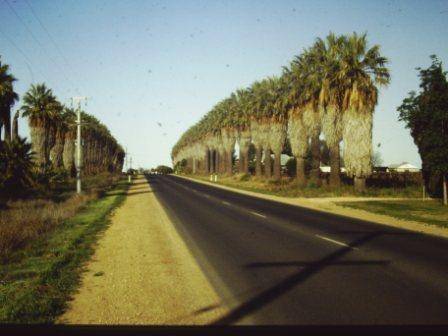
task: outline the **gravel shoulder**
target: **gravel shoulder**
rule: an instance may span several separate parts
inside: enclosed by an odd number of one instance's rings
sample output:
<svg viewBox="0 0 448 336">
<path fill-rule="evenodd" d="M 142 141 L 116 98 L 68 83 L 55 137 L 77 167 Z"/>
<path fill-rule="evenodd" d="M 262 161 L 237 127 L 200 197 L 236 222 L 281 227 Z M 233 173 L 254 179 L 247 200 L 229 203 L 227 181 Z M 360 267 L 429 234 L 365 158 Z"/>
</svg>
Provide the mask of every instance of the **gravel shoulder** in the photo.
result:
<svg viewBox="0 0 448 336">
<path fill-rule="evenodd" d="M 111 224 L 99 241 L 94 256 L 86 267 L 79 290 L 70 302 L 68 311 L 59 318 L 58 323 L 75 324 L 108 324 L 193 325 L 210 323 L 225 314 L 228 310 L 202 272 L 195 259 L 169 219 L 165 211 L 156 198 L 145 178 L 141 177 L 134 181 L 122 206 L 116 210 L 111 219 Z"/>
<path fill-rule="evenodd" d="M 309 208 L 315 210 L 368 221 L 380 224 L 432 235 L 442 237 L 448 238 L 448 229 L 433 225 L 429 225 L 422 222 L 399 219 L 394 217 L 370 212 L 364 210 L 351 208 L 340 205 L 339 202 L 358 201 L 371 201 L 376 200 L 380 201 L 393 200 L 404 200 L 400 198 L 382 198 L 363 197 L 355 198 L 351 197 L 313 198 L 291 198 L 265 194 L 239 189 L 201 180 L 186 176 L 176 175 L 178 177 L 191 180 L 196 182 L 231 191 L 260 198 L 297 206 Z M 416 203 L 423 201 L 415 199 Z"/>
</svg>

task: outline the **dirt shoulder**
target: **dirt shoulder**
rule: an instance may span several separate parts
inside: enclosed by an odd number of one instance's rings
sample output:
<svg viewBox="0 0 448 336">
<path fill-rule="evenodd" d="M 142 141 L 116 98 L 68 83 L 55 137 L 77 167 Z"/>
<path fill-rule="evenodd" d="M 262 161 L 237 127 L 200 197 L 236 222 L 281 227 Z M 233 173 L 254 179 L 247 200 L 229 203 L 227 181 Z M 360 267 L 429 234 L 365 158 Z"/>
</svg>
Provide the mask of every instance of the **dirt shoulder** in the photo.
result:
<svg viewBox="0 0 448 336">
<path fill-rule="evenodd" d="M 265 194 L 239 189 L 197 179 L 191 177 L 176 175 L 176 176 L 219 188 L 236 192 L 264 199 L 271 200 L 287 204 L 304 207 L 319 211 L 326 212 L 349 217 L 374 222 L 380 224 L 409 230 L 422 233 L 448 238 L 448 229 L 415 221 L 404 220 L 389 216 L 370 212 L 364 210 L 351 208 L 338 205 L 338 202 L 357 201 L 371 201 L 376 200 L 380 201 L 391 200 L 403 200 L 399 198 L 381 198 L 363 197 L 355 198 L 351 197 L 313 198 L 291 198 Z"/>
<path fill-rule="evenodd" d="M 116 210 L 111 219 L 111 225 L 100 239 L 96 251 L 83 276 L 82 285 L 70 304 L 69 310 L 59 319 L 58 323 L 77 324 L 153 324 L 157 325 L 196 324 L 205 324 L 211 322 L 227 312 L 216 293 L 156 198 L 145 178 L 141 177 L 134 181 L 122 206 Z"/>
</svg>

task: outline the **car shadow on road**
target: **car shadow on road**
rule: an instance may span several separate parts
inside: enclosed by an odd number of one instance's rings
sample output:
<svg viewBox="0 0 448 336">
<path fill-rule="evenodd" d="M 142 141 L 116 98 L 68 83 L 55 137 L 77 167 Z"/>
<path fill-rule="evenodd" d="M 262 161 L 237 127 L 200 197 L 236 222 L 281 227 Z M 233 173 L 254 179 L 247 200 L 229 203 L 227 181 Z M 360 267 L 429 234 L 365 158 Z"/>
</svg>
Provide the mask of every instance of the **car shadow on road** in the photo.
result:
<svg viewBox="0 0 448 336">
<path fill-rule="evenodd" d="M 304 282 L 327 267 L 332 266 L 371 266 L 380 265 L 387 266 L 392 262 L 388 260 L 345 261 L 339 260 L 353 250 L 353 248 L 358 247 L 380 236 L 389 233 L 382 231 L 375 232 L 371 232 L 353 241 L 345 247 L 343 247 L 314 262 L 304 262 L 300 261 L 286 262 L 260 262 L 247 264 L 244 266 L 248 268 L 261 267 L 284 267 L 299 266 L 300 270 L 271 287 L 264 290 L 251 299 L 241 304 L 224 316 L 214 321 L 212 325 L 227 325 L 232 324 L 245 317 L 259 310 L 279 297 L 291 290 L 298 285 Z"/>
</svg>

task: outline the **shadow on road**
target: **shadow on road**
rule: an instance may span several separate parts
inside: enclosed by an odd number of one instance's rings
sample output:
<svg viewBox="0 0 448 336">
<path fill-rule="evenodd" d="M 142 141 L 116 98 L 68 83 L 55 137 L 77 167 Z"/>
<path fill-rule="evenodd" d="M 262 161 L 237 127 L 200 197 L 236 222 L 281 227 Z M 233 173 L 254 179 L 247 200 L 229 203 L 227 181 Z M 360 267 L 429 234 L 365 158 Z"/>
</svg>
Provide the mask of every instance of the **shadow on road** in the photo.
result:
<svg viewBox="0 0 448 336">
<path fill-rule="evenodd" d="M 299 261 L 295 262 L 264 262 L 251 263 L 244 266 L 248 268 L 263 267 L 281 267 L 292 266 L 301 267 L 299 271 L 295 273 L 273 286 L 263 291 L 251 299 L 241 304 L 224 316 L 218 319 L 211 324 L 215 325 L 226 325 L 234 323 L 243 318 L 259 310 L 277 298 L 291 290 L 296 286 L 304 282 L 314 275 L 318 273 L 328 266 L 357 266 L 388 265 L 392 262 L 388 260 L 346 261 L 339 261 L 339 259 L 351 252 L 353 247 L 358 247 L 384 234 L 389 234 L 389 232 L 381 231 L 371 232 L 352 242 L 346 247 L 341 248 L 330 254 L 314 262 L 303 262 Z"/>
</svg>

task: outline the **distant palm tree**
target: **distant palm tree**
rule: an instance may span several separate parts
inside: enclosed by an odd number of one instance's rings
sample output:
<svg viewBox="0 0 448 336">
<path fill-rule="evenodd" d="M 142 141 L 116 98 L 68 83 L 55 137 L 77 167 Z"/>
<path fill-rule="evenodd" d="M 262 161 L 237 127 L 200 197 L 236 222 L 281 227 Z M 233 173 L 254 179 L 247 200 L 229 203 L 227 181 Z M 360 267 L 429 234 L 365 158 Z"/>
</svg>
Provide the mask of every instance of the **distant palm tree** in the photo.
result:
<svg viewBox="0 0 448 336">
<path fill-rule="evenodd" d="M 7 141 L 11 140 L 12 133 L 11 132 L 11 109 L 14 104 L 18 99 L 18 95 L 14 91 L 13 84 L 16 80 L 13 75 L 9 73 L 9 65 L 2 63 L 0 58 L 0 134 L 3 125 L 5 127 L 4 136 L 4 140 Z"/>
<path fill-rule="evenodd" d="M 341 67 L 338 75 L 343 89 L 342 102 L 343 120 L 344 160 L 346 171 L 355 178 L 355 189 L 360 190 L 365 189 L 365 178 L 371 174 L 372 168 L 371 162 L 372 152 L 372 134 L 373 112 L 378 100 L 378 86 L 388 85 L 390 81 L 390 75 L 386 65 L 388 60 L 380 54 L 380 48 L 377 44 L 368 49 L 366 34 L 359 35 L 355 33 L 345 38 L 341 61 Z"/>
<path fill-rule="evenodd" d="M 40 170 L 43 171 L 49 167 L 50 157 L 50 150 L 53 144 L 53 134 L 55 133 L 54 122 L 55 116 L 60 113 L 61 107 L 60 103 L 57 101 L 51 89 L 47 88 L 45 84 L 33 84 L 29 90 L 25 94 L 23 98 L 23 105 L 21 108 L 24 117 L 28 117 L 28 120 L 30 128 L 31 139 L 33 150 L 36 154 L 35 159 Z"/>
</svg>

